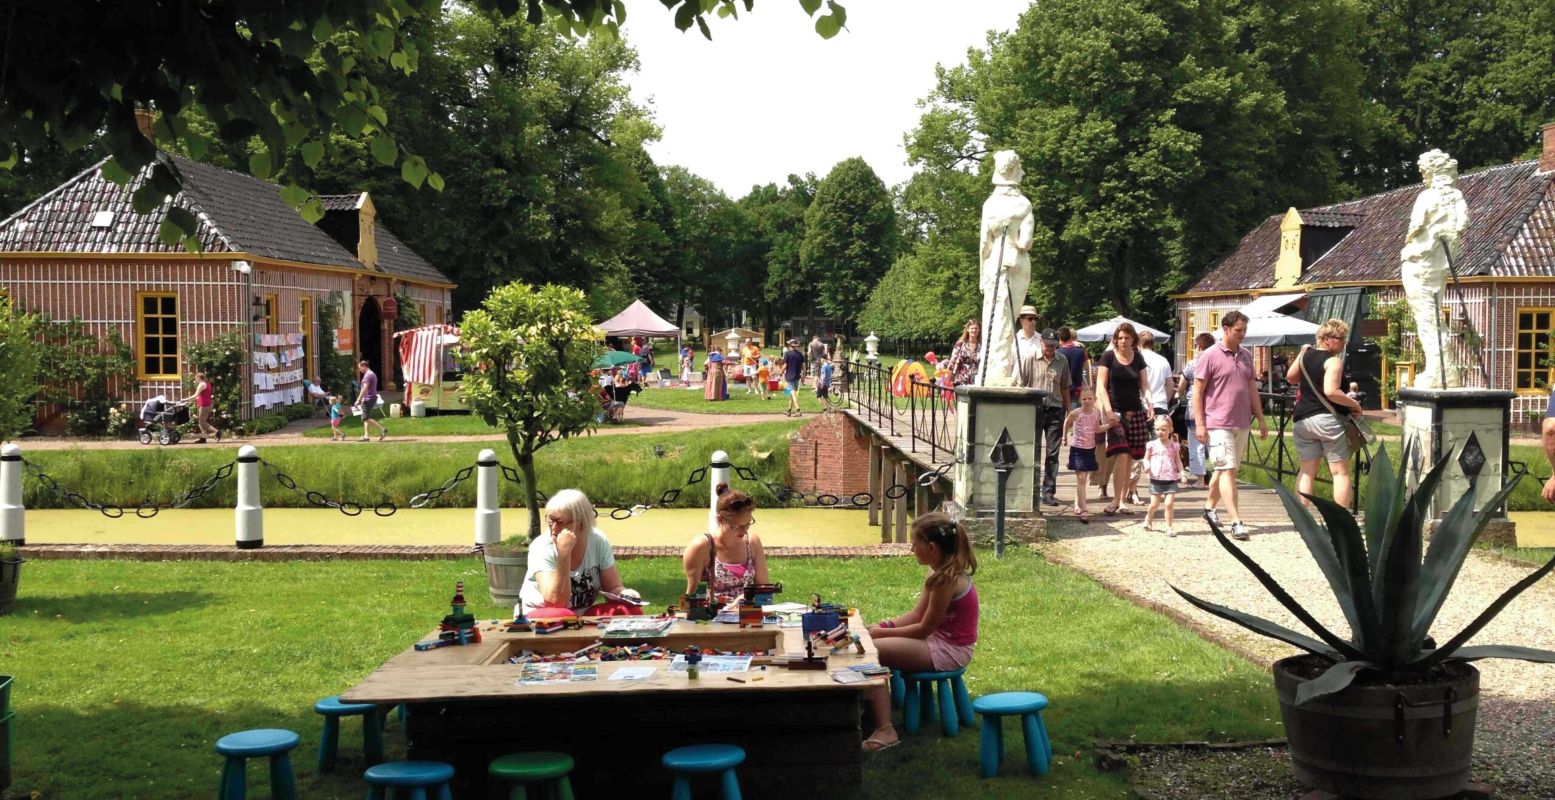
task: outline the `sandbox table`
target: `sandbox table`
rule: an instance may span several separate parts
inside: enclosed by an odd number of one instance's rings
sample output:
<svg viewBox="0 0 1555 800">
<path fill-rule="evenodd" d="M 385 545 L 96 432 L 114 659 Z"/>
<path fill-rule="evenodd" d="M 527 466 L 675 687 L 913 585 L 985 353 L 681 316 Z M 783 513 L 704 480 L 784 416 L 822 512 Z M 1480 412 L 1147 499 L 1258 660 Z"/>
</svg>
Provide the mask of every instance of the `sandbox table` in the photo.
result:
<svg viewBox="0 0 1555 800">
<path fill-rule="evenodd" d="M 862 784 L 862 743 L 867 691 L 887 680 L 882 676 L 851 684 L 836 683 L 830 672 L 877 660 L 877 653 L 859 615 L 848 623 L 864 644 L 863 656 L 850 646 L 845 654 L 830 655 L 826 670 L 792 670 L 777 666 L 732 675 L 747 682 L 729 681 L 730 675 L 704 672 L 697 681 L 670 671 L 671 660 L 599 662 L 596 681 L 517 686 L 523 667 L 507 660 L 525 649 L 548 655 L 576 651 L 601 638 L 603 630 L 594 625 L 542 635 L 529 632 L 506 633 L 503 624 L 482 623 L 482 643 L 399 653 L 342 696 L 345 702 L 408 705 L 408 757 L 454 764 L 456 797 L 488 797 L 486 770 L 491 760 L 507 753 L 537 750 L 565 751 L 577 761 L 572 777 L 579 797 L 667 796 L 670 777 L 659 761 L 666 751 L 688 744 L 723 743 L 743 746 L 748 758 L 738 769 L 742 790 L 748 799 L 832 796 Z M 724 623 L 692 623 L 680 619 L 664 636 L 608 639 L 607 644 L 649 644 L 680 652 L 691 646 L 722 651 L 770 650 L 778 656 L 805 655 L 804 637 L 800 628 L 746 628 Z M 609 680 L 620 668 L 656 666 L 651 678 L 634 681 Z"/>
</svg>

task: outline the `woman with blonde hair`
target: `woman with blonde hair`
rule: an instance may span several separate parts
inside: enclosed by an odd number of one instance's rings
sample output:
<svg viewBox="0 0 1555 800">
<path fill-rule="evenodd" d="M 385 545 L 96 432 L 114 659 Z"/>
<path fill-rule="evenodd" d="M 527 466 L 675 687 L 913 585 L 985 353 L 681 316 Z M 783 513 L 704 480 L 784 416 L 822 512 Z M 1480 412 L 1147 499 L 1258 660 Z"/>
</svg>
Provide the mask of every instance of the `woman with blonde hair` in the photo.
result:
<svg viewBox="0 0 1555 800">
<path fill-rule="evenodd" d="M 569 616 L 608 616 L 641 614 L 640 607 L 629 601 L 638 599 L 636 592 L 626 589 L 618 571 L 609 540 L 595 525 L 597 513 L 588 498 L 577 489 L 564 489 L 552 496 L 545 507 L 548 530 L 531 543 L 528 553 L 527 573 L 520 591 L 520 603 L 514 613 L 540 619 Z"/>
<path fill-rule="evenodd" d="M 1361 415 L 1361 405 L 1343 391 L 1343 356 L 1348 340 L 1348 326 L 1342 320 L 1330 319 L 1320 325 L 1315 335 L 1316 346 L 1305 345 L 1286 371 L 1286 381 L 1299 387 L 1292 413 L 1294 439 L 1300 464 L 1297 480 L 1298 494 L 1311 494 L 1320 460 L 1327 460 L 1333 484 L 1333 501 L 1348 508 L 1352 497 L 1348 465 L 1351 449 L 1344 422 L 1338 415 L 1357 416 Z"/>
</svg>

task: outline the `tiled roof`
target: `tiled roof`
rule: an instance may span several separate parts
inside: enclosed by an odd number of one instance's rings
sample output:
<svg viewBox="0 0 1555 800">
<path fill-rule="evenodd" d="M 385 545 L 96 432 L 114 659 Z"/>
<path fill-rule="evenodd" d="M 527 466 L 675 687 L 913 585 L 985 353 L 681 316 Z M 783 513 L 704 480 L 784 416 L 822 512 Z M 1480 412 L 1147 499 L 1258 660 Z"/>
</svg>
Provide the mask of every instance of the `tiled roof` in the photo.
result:
<svg viewBox="0 0 1555 800">
<path fill-rule="evenodd" d="M 1470 226 L 1462 238 L 1455 266 L 1459 275 L 1555 276 L 1555 192 L 1551 191 L 1552 174 L 1537 175 L 1537 162 L 1523 161 L 1460 175 L 1459 185 L 1469 206 Z M 1399 256 L 1413 203 L 1422 186 L 1417 184 L 1361 199 L 1299 211 L 1306 225 L 1316 227 L 1353 227 L 1352 231 L 1313 263 L 1303 265 L 1301 284 L 1380 281 L 1395 282 L 1400 279 Z M 1280 235 L 1279 222 L 1283 215 L 1271 216 L 1244 237 L 1233 250 L 1211 265 L 1186 293 L 1272 288 Z"/>
<path fill-rule="evenodd" d="M 0 252 L 133 253 L 183 253 L 182 246 L 167 247 L 158 236 L 158 226 L 170 204 L 188 209 L 198 220 L 197 238 L 208 252 L 246 252 L 263 258 L 361 269 L 354 255 L 317 226 L 309 224 L 280 198 L 281 187 L 244 174 L 196 162 L 177 155 L 161 153 L 183 176 L 183 189 L 152 214 L 136 215 L 130 202 L 134 192 L 150 175 L 150 165 L 122 188 L 101 175 L 100 162 L 0 222 Z M 389 274 L 436 283 L 451 284 L 448 278 L 397 239 L 380 223 L 377 227 L 381 269 Z M 326 208 L 354 209 L 359 195 L 325 195 Z M 94 221 L 109 223 L 94 227 Z"/>
<path fill-rule="evenodd" d="M 346 194 L 342 195 L 319 195 L 326 211 L 344 211 L 355 210 L 360 202 L 361 194 Z"/>
</svg>

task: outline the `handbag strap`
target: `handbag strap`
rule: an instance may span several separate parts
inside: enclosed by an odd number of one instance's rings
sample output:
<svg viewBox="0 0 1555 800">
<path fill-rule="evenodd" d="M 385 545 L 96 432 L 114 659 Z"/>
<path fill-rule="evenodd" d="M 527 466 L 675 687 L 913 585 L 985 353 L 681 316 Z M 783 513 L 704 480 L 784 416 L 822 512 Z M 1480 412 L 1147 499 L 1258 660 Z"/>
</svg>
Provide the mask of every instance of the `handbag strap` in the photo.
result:
<svg viewBox="0 0 1555 800">
<path fill-rule="evenodd" d="M 1341 415 L 1334 407 L 1326 396 L 1325 392 L 1320 389 L 1315 394 L 1323 406 L 1340 421 L 1346 421 L 1347 415 Z M 1298 366 L 1307 386 L 1317 388 L 1307 370 L 1305 363 L 1305 351 L 1298 356 Z"/>
</svg>

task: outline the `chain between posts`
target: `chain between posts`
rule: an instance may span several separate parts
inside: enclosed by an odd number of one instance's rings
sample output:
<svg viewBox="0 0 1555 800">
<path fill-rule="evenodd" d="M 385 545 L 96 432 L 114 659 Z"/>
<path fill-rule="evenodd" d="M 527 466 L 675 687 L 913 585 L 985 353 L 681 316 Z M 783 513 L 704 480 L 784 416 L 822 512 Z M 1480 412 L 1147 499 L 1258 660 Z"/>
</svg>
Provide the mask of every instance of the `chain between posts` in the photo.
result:
<svg viewBox="0 0 1555 800">
<path fill-rule="evenodd" d="M 518 471 L 514 468 L 506 465 L 498 464 L 502 477 L 517 486 L 523 487 L 525 483 Z M 550 498 L 547 494 L 540 490 L 536 486 L 536 492 L 537 500 L 542 504 L 548 502 Z"/>
<path fill-rule="evenodd" d="M 283 472 L 275 465 L 261 458 L 259 464 L 270 472 L 278 484 L 301 497 L 307 504 L 317 507 L 339 510 L 342 514 L 352 517 L 359 516 L 367 506 L 349 501 L 334 501 L 317 492 L 301 488 L 292 477 Z M 398 506 L 390 500 L 372 506 L 375 514 L 381 517 L 391 516 L 398 511 Z"/>
<path fill-rule="evenodd" d="M 118 519 L 125 515 L 126 507 L 114 504 L 100 503 L 89 500 L 81 493 L 64 488 L 59 482 L 32 462 L 22 458 L 23 465 L 45 489 L 64 502 L 84 509 L 97 511 L 110 519 Z M 206 480 L 174 498 L 170 503 L 163 505 L 148 501 L 132 508 L 136 517 L 144 519 L 154 518 L 162 509 L 180 509 L 185 508 L 214 489 L 217 484 L 231 476 L 237 462 L 231 461 L 216 469 Z"/>
<path fill-rule="evenodd" d="M 689 473 L 687 481 L 680 487 L 664 491 L 657 503 L 648 503 L 613 509 L 610 513 L 611 518 L 617 520 L 624 520 L 642 513 L 654 507 L 669 505 L 675 501 L 685 489 L 704 480 L 707 473 L 707 467 L 698 467 Z"/>
</svg>

